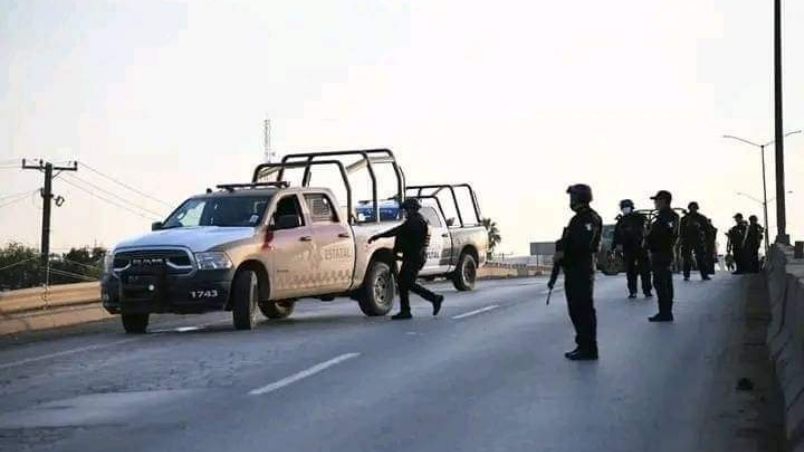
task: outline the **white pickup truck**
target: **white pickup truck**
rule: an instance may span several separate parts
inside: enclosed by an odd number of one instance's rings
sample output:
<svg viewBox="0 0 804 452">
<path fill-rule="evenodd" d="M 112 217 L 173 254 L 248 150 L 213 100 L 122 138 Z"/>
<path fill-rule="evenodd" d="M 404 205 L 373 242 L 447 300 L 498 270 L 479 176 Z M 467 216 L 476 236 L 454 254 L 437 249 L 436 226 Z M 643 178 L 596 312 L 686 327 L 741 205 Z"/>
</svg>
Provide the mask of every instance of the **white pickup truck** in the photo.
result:
<svg viewBox="0 0 804 452">
<path fill-rule="evenodd" d="M 370 169 L 375 165 L 390 163 L 398 176 L 400 200 L 404 195 L 404 177 L 389 150 L 304 154 L 304 163 L 294 162 L 289 155 L 283 163 L 258 165 L 252 183 L 224 185 L 188 199 L 163 222 L 153 224 L 152 233 L 118 244 L 106 259 L 102 288 L 103 306 L 111 313 L 120 314 L 127 333 L 145 333 L 151 313 L 199 313 L 218 310 L 231 310 L 235 329 L 252 329 L 260 312 L 270 319 L 283 319 L 293 312 L 295 302 L 301 298 L 316 298 L 327 301 L 345 295 L 356 300 L 365 315 L 383 316 L 392 309 L 395 293 L 393 239 L 384 239 L 368 245 L 369 237 L 396 225 L 399 221 L 382 221 L 380 214 L 371 221 L 360 221 L 352 205 L 348 176 L 349 169 L 333 157 L 354 154 Z M 432 226 L 431 258 L 422 274 L 436 276 L 453 275 L 460 262 L 482 263 L 485 256 L 485 240 L 475 246 L 467 240 L 453 238 L 442 212 L 424 210 Z M 341 173 L 349 194 L 346 210 L 342 209 L 329 188 L 295 187 L 281 179 L 285 169 L 304 167 L 306 172 L 322 165 L 335 165 Z M 472 271 L 461 273 L 462 290 L 469 290 L 475 281 Z M 454 243 L 465 243 L 464 257 L 455 256 Z M 258 181 L 266 175 L 279 176 L 273 181 Z M 374 198 L 375 213 L 379 212 L 379 201 Z"/>
</svg>

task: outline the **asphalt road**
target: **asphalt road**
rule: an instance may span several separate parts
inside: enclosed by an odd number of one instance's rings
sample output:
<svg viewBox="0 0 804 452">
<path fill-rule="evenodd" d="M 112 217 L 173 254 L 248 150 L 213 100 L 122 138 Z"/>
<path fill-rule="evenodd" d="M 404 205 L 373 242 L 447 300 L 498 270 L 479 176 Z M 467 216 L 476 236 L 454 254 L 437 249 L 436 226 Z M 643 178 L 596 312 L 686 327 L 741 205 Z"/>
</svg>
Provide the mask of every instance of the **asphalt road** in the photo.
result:
<svg viewBox="0 0 804 452">
<path fill-rule="evenodd" d="M 433 318 L 426 302 L 414 302 L 414 320 L 403 322 L 364 317 L 355 304 L 344 299 L 329 303 L 301 302 L 291 320 L 264 322 L 253 332 L 232 331 L 228 314 L 158 317 L 147 336 L 126 336 L 114 321 L 15 340 L 0 339 L 0 450 L 139 451 L 521 451 L 706 451 L 707 409 L 718 361 L 741 287 L 736 277 L 720 274 L 710 282 L 676 280 L 676 323 L 652 324 L 645 319 L 656 312 L 655 300 L 626 300 L 624 277 L 598 277 L 596 287 L 601 361 L 580 363 L 566 361 L 562 354 L 575 346 L 562 291 L 555 292 L 550 306 L 545 306 L 545 278 L 483 282 L 474 293 L 457 294 L 449 285 L 434 286 L 448 297 L 440 317 Z"/>
</svg>

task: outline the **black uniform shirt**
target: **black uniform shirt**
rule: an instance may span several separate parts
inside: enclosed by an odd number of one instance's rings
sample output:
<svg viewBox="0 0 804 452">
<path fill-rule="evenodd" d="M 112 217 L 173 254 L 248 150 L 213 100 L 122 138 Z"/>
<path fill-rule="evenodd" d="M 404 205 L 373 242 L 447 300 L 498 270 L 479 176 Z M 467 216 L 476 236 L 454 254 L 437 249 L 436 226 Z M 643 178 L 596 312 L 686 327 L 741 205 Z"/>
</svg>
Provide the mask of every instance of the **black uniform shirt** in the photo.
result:
<svg viewBox="0 0 804 452">
<path fill-rule="evenodd" d="M 760 247 L 762 242 L 764 229 L 761 225 L 757 224 L 750 224 L 747 229 L 745 243 L 745 248 L 752 250 L 756 249 Z"/>
<path fill-rule="evenodd" d="M 632 212 L 620 217 L 615 227 L 612 248 L 622 244 L 624 251 L 634 251 L 642 247 L 646 219 L 644 215 L 636 212 Z"/>
<path fill-rule="evenodd" d="M 675 244 L 678 237 L 679 217 L 671 208 L 661 209 L 651 225 L 647 240 L 648 249 L 655 255 L 664 256 L 672 256 Z"/>
<path fill-rule="evenodd" d="M 680 221 L 680 235 L 683 242 L 687 245 L 704 244 L 708 235 L 709 223 L 708 218 L 698 212 L 694 213 L 690 212 L 683 217 Z"/>
<path fill-rule="evenodd" d="M 426 253 L 426 249 L 429 244 L 429 227 L 425 219 L 420 213 L 416 212 L 409 215 L 405 221 L 400 225 L 384 233 L 375 236 L 381 238 L 396 237 L 394 252 L 402 252 L 404 259 L 424 259 Z"/>
<path fill-rule="evenodd" d="M 745 244 L 746 240 L 747 227 L 746 227 L 745 223 L 739 223 L 734 226 L 729 230 L 727 234 L 728 240 L 728 251 L 731 252 L 733 251 L 740 252 L 743 248 Z"/>
<path fill-rule="evenodd" d="M 594 260 L 594 255 L 598 251 L 601 237 L 602 225 L 602 221 L 598 214 L 588 206 L 582 206 L 576 213 L 570 221 L 568 226 L 564 231 L 559 247 L 564 253 L 564 258 L 561 264 L 566 268 L 579 268 L 592 267 Z"/>
</svg>

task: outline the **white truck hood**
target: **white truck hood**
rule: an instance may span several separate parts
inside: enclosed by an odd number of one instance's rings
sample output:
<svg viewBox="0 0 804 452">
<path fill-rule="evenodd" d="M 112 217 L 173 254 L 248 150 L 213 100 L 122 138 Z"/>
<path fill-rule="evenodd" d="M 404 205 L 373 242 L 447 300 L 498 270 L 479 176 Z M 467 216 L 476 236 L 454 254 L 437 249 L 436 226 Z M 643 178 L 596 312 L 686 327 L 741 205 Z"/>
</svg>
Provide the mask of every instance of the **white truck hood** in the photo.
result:
<svg viewBox="0 0 804 452">
<path fill-rule="evenodd" d="M 256 229 L 249 227 L 234 227 L 200 226 L 161 230 L 152 232 L 133 239 L 121 242 L 114 249 L 119 250 L 146 247 L 175 246 L 188 248 L 194 253 L 207 251 L 212 248 L 253 237 Z"/>
</svg>

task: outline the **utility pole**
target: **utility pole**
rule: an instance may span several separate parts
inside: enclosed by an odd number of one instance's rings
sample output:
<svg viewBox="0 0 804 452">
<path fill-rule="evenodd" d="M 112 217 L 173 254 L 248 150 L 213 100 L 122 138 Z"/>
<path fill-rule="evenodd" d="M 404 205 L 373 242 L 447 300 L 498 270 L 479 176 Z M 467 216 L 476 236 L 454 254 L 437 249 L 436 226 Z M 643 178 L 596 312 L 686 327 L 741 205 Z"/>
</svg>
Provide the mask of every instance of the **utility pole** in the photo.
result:
<svg viewBox="0 0 804 452">
<path fill-rule="evenodd" d="M 784 168 L 784 146 L 783 117 L 782 60 L 781 0 L 774 0 L 774 75 L 775 111 L 775 155 L 776 177 L 777 227 L 777 235 L 776 242 L 785 245 L 790 245 L 790 239 L 786 232 L 786 214 Z"/>
<path fill-rule="evenodd" d="M 51 206 L 53 197 L 52 190 L 52 181 L 54 177 L 54 170 L 59 172 L 64 171 L 78 171 L 78 166 L 76 161 L 72 166 L 54 166 L 52 163 L 38 160 L 36 165 L 29 165 L 25 159 L 22 160 L 22 169 L 33 170 L 38 170 L 44 172 L 44 187 L 41 193 L 43 200 L 42 230 L 40 251 L 41 253 L 41 262 L 44 267 L 49 268 L 50 240 Z M 56 205 L 60 205 L 59 199 Z"/>
</svg>

